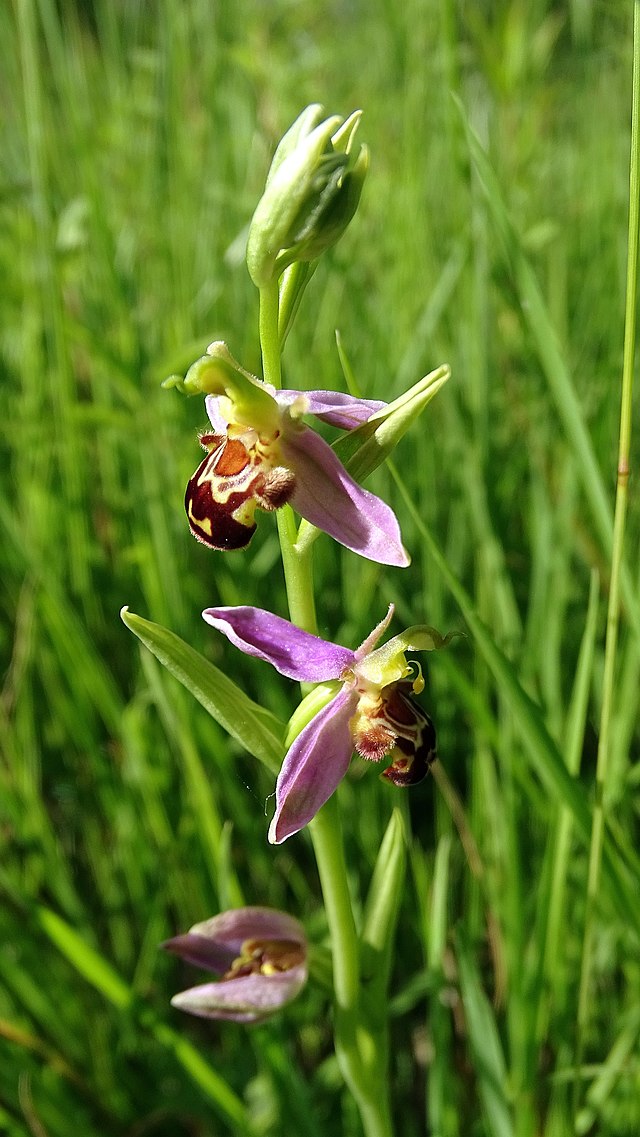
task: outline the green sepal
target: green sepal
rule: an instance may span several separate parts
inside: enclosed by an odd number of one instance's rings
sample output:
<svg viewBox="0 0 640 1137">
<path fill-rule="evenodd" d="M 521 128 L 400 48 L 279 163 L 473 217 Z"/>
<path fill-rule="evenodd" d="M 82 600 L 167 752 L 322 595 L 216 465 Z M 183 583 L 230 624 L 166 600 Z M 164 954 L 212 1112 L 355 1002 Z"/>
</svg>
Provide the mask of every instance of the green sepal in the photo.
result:
<svg viewBox="0 0 640 1137">
<path fill-rule="evenodd" d="M 278 773 L 284 754 L 283 738 L 286 726 L 269 711 L 254 702 L 231 680 L 193 648 L 169 630 L 130 612 L 125 605 L 120 614 L 125 624 L 180 683 L 191 692 L 204 708 L 233 738 L 258 759 L 272 772 Z"/>
<path fill-rule="evenodd" d="M 359 124 L 362 117 L 362 110 L 357 110 L 352 113 L 332 135 L 332 145 L 334 150 L 343 152 L 347 155 L 350 154 L 357 130 Z"/>
<path fill-rule="evenodd" d="M 321 104 L 311 104 L 304 109 L 282 137 L 276 148 L 266 180 L 265 189 L 269 187 L 270 183 L 281 165 L 322 120 L 323 108 Z"/>
<path fill-rule="evenodd" d="M 377 1018 L 385 1019 L 387 1014 L 387 992 L 395 932 L 403 890 L 406 866 L 407 836 L 405 823 L 400 809 L 396 807 L 393 811 L 378 853 L 365 906 L 361 942 L 361 984 L 363 1008 L 370 1022 Z"/>
<path fill-rule="evenodd" d="M 334 448 L 353 477 L 361 481 L 380 465 L 391 453 L 409 428 L 414 425 L 421 413 L 449 379 L 451 373 L 449 365 L 443 364 L 420 380 L 391 403 L 372 415 L 368 421 L 346 435 L 337 442 Z"/>
<path fill-rule="evenodd" d="M 334 443 L 333 449 L 354 479 L 360 483 L 386 460 L 408 429 L 415 424 L 416 419 L 450 377 L 450 366 L 443 364 L 420 380 L 395 400 L 374 414 L 362 425 L 346 433 Z M 318 529 L 304 519 L 300 524 L 296 546 L 301 552 L 312 543 L 318 534 Z M 342 348 L 339 342 L 338 350 L 343 358 Z"/>
<path fill-rule="evenodd" d="M 336 244 L 348 226 L 356 212 L 369 166 L 369 150 L 363 145 L 352 168 L 348 169 L 344 160 L 334 156 L 335 167 L 324 189 L 310 208 L 305 209 L 292 236 L 291 244 L 275 260 L 275 275 L 279 276 L 287 266 L 298 261 L 311 262 L 319 258 L 322 253 Z"/>
</svg>

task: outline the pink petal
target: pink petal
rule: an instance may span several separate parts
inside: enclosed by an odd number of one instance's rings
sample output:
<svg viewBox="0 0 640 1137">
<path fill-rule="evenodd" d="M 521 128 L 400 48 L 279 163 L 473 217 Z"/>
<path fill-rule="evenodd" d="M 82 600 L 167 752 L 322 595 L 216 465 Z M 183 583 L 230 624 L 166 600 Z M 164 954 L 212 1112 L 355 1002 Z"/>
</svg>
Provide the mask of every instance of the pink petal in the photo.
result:
<svg viewBox="0 0 640 1137">
<path fill-rule="evenodd" d="M 295 739 L 285 758 L 276 786 L 276 811 L 269 830 L 269 841 L 275 844 L 280 843 L 306 825 L 330 797 L 347 771 L 353 750 L 353 746 L 349 724 L 357 705 L 358 697 L 353 690 L 343 690 L 314 717 Z"/>
<path fill-rule="evenodd" d="M 331 643 L 302 630 L 288 621 L 267 611 L 249 606 L 209 608 L 201 614 L 206 621 L 225 635 L 234 645 L 247 654 L 262 659 L 271 664 L 282 674 L 294 679 L 318 682 L 339 677 L 345 668 L 352 665 L 355 656 L 352 650 Z"/>
<path fill-rule="evenodd" d="M 365 490 L 353 480 L 328 444 L 311 430 L 295 424 L 280 441 L 283 455 L 296 476 L 296 487 L 290 500 L 292 506 L 306 519 L 348 548 L 379 563 L 405 567 L 411 562 L 402 544 L 399 527 L 395 514 L 382 500 Z"/>
<path fill-rule="evenodd" d="M 190 963 L 221 975 L 227 971 L 239 953 L 239 949 L 233 950 L 206 936 L 191 932 L 173 937 L 162 944 L 163 948 Z"/>
<path fill-rule="evenodd" d="M 241 953 L 243 944 L 248 940 L 295 941 L 306 949 L 306 938 L 304 930 L 299 921 L 287 913 L 267 907 L 253 906 L 228 910 L 195 925 L 187 933 L 173 937 L 162 944 L 164 949 L 193 964 L 223 975 Z"/>
<path fill-rule="evenodd" d="M 177 994 L 170 1002 L 173 1006 L 202 1017 L 248 1023 L 258 1022 L 279 1010 L 294 998 L 305 984 L 307 977 L 306 963 L 284 972 L 265 975 L 256 973 L 247 976 L 201 985 Z"/>
<path fill-rule="evenodd" d="M 242 944 L 248 939 L 275 940 L 293 940 L 306 945 L 306 937 L 302 924 L 294 917 L 283 911 L 263 906 L 248 906 L 227 910 L 191 927 L 188 933 L 212 939 L 232 950 L 235 955 L 239 954 Z"/>
<path fill-rule="evenodd" d="M 215 433 L 217 434 L 226 435 L 228 424 L 228 420 L 221 415 L 218 408 L 219 404 L 219 396 L 213 395 L 207 395 L 205 398 L 205 405 L 208 416 Z"/>
<path fill-rule="evenodd" d="M 346 430 L 353 429 L 365 422 L 375 413 L 387 405 L 383 401 L 362 399 L 344 393 L 324 390 L 308 391 L 281 390 L 273 393 L 279 405 L 285 407 L 290 405 L 302 396 L 307 402 L 308 412 L 325 422 L 338 428 Z"/>
</svg>

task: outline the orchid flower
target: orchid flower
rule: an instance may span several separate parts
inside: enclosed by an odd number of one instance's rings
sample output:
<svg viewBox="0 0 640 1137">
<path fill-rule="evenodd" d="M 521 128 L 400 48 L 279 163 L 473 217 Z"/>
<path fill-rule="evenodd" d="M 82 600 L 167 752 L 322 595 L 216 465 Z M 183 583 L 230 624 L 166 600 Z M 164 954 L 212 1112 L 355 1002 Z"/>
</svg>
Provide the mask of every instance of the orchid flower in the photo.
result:
<svg viewBox="0 0 640 1137">
<path fill-rule="evenodd" d="M 203 618 L 247 654 L 268 661 L 282 674 L 297 680 L 316 683 L 339 682 L 324 689 L 329 699 L 302 729 L 287 751 L 276 785 L 276 811 L 269 830 L 269 841 L 279 843 L 305 826 L 330 797 L 346 773 L 354 750 L 362 757 L 376 762 L 391 759 L 382 776 L 402 787 L 422 781 L 436 757 L 436 737 L 432 721 L 411 697 L 425 688 L 420 666 L 406 662 L 405 652 L 443 647 L 451 640 L 425 624 L 412 627 L 373 650 L 390 623 L 394 609 L 391 604 L 385 617 L 356 651 L 328 642 L 265 610 L 247 606 L 210 608 L 203 612 Z"/>
<path fill-rule="evenodd" d="M 193 926 L 188 933 L 174 937 L 161 945 L 167 950 L 196 965 L 218 974 L 221 979 L 179 993 L 170 1000 L 173 1006 L 202 1017 L 252 1023 L 263 1021 L 295 998 L 307 980 L 307 941 L 301 924 L 288 914 L 265 907 L 246 907 L 225 912 Z"/>
<path fill-rule="evenodd" d="M 403 567 L 409 564 L 395 514 L 381 499 L 364 489 L 350 476 L 330 446 L 299 419 L 309 413 L 334 426 L 348 430 L 363 423 L 386 404 L 330 391 L 277 390 L 244 371 L 221 342 L 209 346 L 207 355 L 191 366 L 182 386 L 186 391 L 209 391 L 205 403 L 212 430 L 201 434 L 200 441 L 207 454 L 189 481 L 184 500 L 191 531 L 198 540 L 217 550 L 235 550 L 247 547 L 256 529 L 255 508 L 272 511 L 288 503 L 304 518 L 353 551 L 380 563 Z"/>
</svg>

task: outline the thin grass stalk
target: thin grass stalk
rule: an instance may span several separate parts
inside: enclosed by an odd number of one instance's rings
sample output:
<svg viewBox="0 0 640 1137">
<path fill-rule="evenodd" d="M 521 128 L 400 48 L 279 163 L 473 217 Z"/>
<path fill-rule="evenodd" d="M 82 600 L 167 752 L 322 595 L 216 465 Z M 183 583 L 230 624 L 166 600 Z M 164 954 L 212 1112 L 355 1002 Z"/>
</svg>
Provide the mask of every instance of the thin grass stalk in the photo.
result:
<svg viewBox="0 0 640 1137">
<path fill-rule="evenodd" d="M 574 1097 L 574 1116 L 578 1101 L 578 1074 L 584 1050 L 589 1007 L 595 908 L 599 887 L 606 819 L 604 789 L 608 774 L 621 599 L 621 578 L 628 497 L 629 465 L 632 419 L 632 403 L 636 332 L 638 241 L 640 219 L 640 0 L 634 1 L 629 210 L 625 321 L 618 456 L 611 577 L 608 603 L 601 713 L 596 771 L 595 801 L 590 844 L 585 923 L 578 1002 Z"/>
<path fill-rule="evenodd" d="M 573 820 L 570 810 L 561 804 L 548 850 L 550 878 L 548 900 L 543 918 L 544 923 L 540 965 L 544 976 L 538 1006 L 537 1038 L 539 1045 L 543 1044 L 548 1029 L 552 1002 L 564 997 L 561 990 L 566 984 L 566 971 L 563 944 L 564 927 L 567 911 L 566 895 L 573 829 Z M 567 768 L 575 776 L 579 774 L 581 756 L 584 744 L 586 720 L 592 674 L 598 614 L 599 578 L 594 569 L 591 577 L 590 592 L 584 632 L 579 653 L 575 679 L 565 731 L 563 751 L 566 756 Z"/>
<path fill-rule="evenodd" d="M 66 505 L 61 521 L 66 540 L 66 551 L 72 588 L 77 595 L 91 601 L 92 593 L 89 583 L 86 519 L 80 505 L 82 498 L 82 460 L 71 424 L 75 393 L 68 354 L 55 248 L 55 238 L 51 204 L 52 195 L 46 145 L 48 124 L 45 111 L 46 97 L 43 82 L 45 71 L 42 55 L 38 7 L 32 0 L 18 0 L 16 8 L 19 49 L 21 56 L 29 174 L 33 196 L 34 231 L 38 296 L 38 316 L 41 322 L 46 355 L 45 371 L 49 379 L 53 423 L 59 439 L 59 463 Z M 25 383 L 33 382 L 33 377 L 26 375 Z"/>
</svg>

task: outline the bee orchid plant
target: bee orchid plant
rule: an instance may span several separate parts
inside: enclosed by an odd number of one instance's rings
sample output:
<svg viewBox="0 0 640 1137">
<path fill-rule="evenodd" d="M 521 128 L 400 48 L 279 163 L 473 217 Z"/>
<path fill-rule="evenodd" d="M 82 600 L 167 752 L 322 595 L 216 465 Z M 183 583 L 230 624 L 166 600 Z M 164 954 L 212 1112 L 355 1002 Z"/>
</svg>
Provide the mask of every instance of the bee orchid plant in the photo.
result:
<svg viewBox="0 0 640 1137">
<path fill-rule="evenodd" d="M 248 234 L 247 267 L 260 296 L 259 333 L 263 374 L 254 376 L 234 358 L 226 344 L 215 340 L 183 376 L 173 376 L 164 384 L 203 399 L 207 424 L 199 438 L 205 454 L 185 488 L 186 522 L 208 556 L 246 548 L 254 535 L 259 511 L 276 516 L 290 617 L 249 605 L 205 608 L 204 619 L 230 646 L 270 664 L 285 678 L 301 683 L 301 699 L 286 732 L 270 710 L 253 702 L 240 687 L 170 632 L 123 610 L 124 621 L 233 736 L 275 771 L 275 811 L 265 838 L 276 845 L 308 828 L 316 855 L 332 949 L 335 1047 L 341 1071 L 358 1108 L 366 1137 L 391 1137 L 393 1126 L 389 1094 L 387 1025 L 380 1023 L 388 967 L 368 986 L 359 983 L 362 938 L 372 934 L 389 957 L 404 874 L 406 836 L 400 814 L 390 799 L 390 819 L 372 881 L 364 929 L 357 933 L 343 850 L 337 790 L 355 754 L 382 772 L 381 794 L 403 792 L 426 776 L 437 755 L 433 721 L 419 701 L 425 682 L 420 664 L 407 656 L 444 647 L 450 638 L 421 622 L 382 641 L 394 615 L 394 605 L 356 650 L 319 637 L 311 567 L 316 535 L 321 531 L 357 555 L 393 569 L 406 569 L 410 561 L 394 511 L 360 482 L 389 455 L 450 375 L 447 365 L 440 366 L 390 404 L 337 391 L 282 387 L 282 350 L 318 258 L 341 238 L 357 209 L 369 162 L 367 147 L 355 143 L 361 115 L 323 117 L 322 107 L 312 104 L 304 110 L 279 143 Z M 301 924 L 292 915 L 251 906 L 208 917 L 165 943 L 165 949 L 217 976 L 172 998 L 174 1006 L 200 1016 L 246 1023 L 262 1022 L 302 993 L 307 979 L 308 942 Z M 310 416 L 340 433 L 331 445 L 305 421 Z"/>
</svg>

